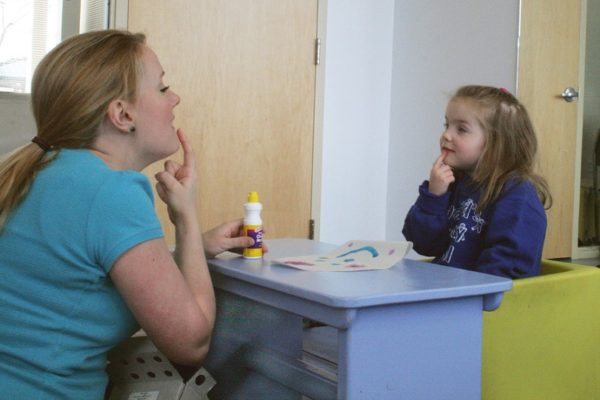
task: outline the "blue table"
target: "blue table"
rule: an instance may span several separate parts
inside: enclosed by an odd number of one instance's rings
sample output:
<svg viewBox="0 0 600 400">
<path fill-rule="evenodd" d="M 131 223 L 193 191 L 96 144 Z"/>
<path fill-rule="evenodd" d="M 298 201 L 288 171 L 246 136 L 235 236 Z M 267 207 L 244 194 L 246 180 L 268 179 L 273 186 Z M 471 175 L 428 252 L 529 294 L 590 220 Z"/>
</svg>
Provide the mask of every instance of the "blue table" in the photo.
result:
<svg viewBox="0 0 600 400">
<path fill-rule="evenodd" d="M 439 400 L 443 399 L 480 400 L 481 390 L 482 311 L 492 311 L 500 305 L 503 293 L 512 287 L 512 281 L 508 279 L 411 260 L 404 260 L 388 270 L 349 272 L 311 272 L 298 270 L 272 263 L 274 258 L 325 253 L 337 246 L 302 239 L 268 240 L 270 252 L 261 260 L 245 260 L 239 257 L 209 260 L 210 268 L 217 295 L 218 315 L 210 353 L 204 365 L 219 382 L 211 394 L 211 399 L 301 399 L 300 393 L 310 398 Z M 334 330 L 333 345 L 337 364 L 334 378 L 303 356 L 303 318 L 321 322 Z"/>
</svg>

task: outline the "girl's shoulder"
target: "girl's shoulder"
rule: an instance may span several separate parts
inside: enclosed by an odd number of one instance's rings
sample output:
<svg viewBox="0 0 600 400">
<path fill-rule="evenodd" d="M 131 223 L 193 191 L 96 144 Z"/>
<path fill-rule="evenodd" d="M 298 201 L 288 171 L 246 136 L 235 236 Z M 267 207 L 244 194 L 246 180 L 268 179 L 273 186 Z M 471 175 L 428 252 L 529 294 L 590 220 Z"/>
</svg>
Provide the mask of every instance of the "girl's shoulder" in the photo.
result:
<svg viewBox="0 0 600 400">
<path fill-rule="evenodd" d="M 536 188 L 533 182 L 526 178 L 512 178 L 506 182 L 503 188 L 502 193 L 496 202 L 505 204 L 509 203 L 516 207 L 527 207 L 535 210 L 545 215 L 545 211 Z"/>
<path fill-rule="evenodd" d="M 503 195 L 516 196 L 528 196 L 534 194 L 537 198 L 537 194 L 535 186 L 532 181 L 526 178 L 515 177 L 507 180 L 502 191 Z"/>
</svg>

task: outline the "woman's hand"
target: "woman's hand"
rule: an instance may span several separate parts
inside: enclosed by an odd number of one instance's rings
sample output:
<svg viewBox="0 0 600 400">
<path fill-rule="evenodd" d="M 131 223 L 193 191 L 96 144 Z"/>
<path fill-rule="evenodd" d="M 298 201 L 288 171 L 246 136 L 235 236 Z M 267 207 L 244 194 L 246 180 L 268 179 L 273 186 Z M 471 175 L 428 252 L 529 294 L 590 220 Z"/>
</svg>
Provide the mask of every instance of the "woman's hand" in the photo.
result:
<svg viewBox="0 0 600 400">
<path fill-rule="evenodd" d="M 195 156 L 190 143 L 182 130 L 178 129 L 177 134 L 183 149 L 183 165 L 171 160 L 167 160 L 164 165 L 164 170 L 154 175 L 157 180 L 156 189 L 160 199 L 166 203 L 168 210 L 169 217 L 172 223 L 176 225 L 186 218 L 194 218 L 194 222 L 197 223 L 196 216 L 196 207 L 195 202 L 197 178 L 195 164 Z"/>
<path fill-rule="evenodd" d="M 455 181 L 455 177 L 451 168 L 451 167 L 445 164 L 444 161 L 447 155 L 447 151 L 443 149 L 441 154 L 435 161 L 431 170 L 430 174 L 429 185 L 428 189 L 430 193 L 437 195 L 441 195 L 447 192 L 448 188 L 451 183 Z"/>
<path fill-rule="evenodd" d="M 203 234 L 203 241 L 205 253 L 207 258 L 212 258 L 225 251 L 233 250 L 239 252 L 244 248 L 252 246 L 254 244 L 254 240 L 250 237 L 246 236 L 242 236 L 243 232 L 243 219 L 239 219 L 224 223 L 208 231 Z M 263 254 L 268 251 L 264 241 L 263 243 Z"/>
</svg>

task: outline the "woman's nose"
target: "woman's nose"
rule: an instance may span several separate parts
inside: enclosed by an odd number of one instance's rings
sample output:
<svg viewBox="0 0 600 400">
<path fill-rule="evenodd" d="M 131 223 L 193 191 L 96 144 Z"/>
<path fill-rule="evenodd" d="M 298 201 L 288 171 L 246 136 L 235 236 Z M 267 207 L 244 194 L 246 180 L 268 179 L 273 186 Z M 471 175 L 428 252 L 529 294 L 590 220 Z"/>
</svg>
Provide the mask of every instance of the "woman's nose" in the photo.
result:
<svg viewBox="0 0 600 400">
<path fill-rule="evenodd" d="M 174 98 L 174 104 L 173 102 L 174 107 L 178 105 L 179 104 L 181 99 L 180 98 L 175 92 L 172 92 L 172 94 Z"/>
</svg>

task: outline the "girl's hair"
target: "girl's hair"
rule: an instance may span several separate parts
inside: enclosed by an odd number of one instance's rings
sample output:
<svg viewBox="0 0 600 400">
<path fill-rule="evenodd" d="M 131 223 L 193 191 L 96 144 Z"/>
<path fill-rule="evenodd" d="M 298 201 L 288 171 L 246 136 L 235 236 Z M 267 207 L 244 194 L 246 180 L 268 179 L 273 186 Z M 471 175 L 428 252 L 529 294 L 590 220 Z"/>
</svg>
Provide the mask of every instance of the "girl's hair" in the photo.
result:
<svg viewBox="0 0 600 400">
<path fill-rule="evenodd" d="M 0 162 L 0 232 L 4 226 L 10 213 L 25 197 L 37 172 L 54 159 L 61 148 L 89 148 L 94 141 L 106 114 L 110 102 L 118 98 L 134 103 L 142 68 L 141 57 L 145 42 L 145 35 L 115 30 L 103 30 L 76 35 L 62 42 L 44 57 L 36 69 L 32 82 L 31 101 L 33 114 L 36 124 L 38 141 L 51 148 L 47 152 L 35 143 L 30 143 L 14 151 Z"/>
<path fill-rule="evenodd" d="M 451 100 L 471 100 L 479 112 L 478 121 L 483 129 L 486 139 L 482 154 L 472 174 L 472 181 L 483 190 L 478 210 L 484 209 L 495 201 L 500 195 L 507 181 L 513 179 L 530 181 L 534 186 L 541 201 L 547 210 L 552 204 L 552 199 L 547 182 L 542 176 L 534 172 L 537 148 L 537 139 L 531 121 L 525 108 L 516 98 L 505 89 L 474 85 L 459 88 Z"/>
</svg>

